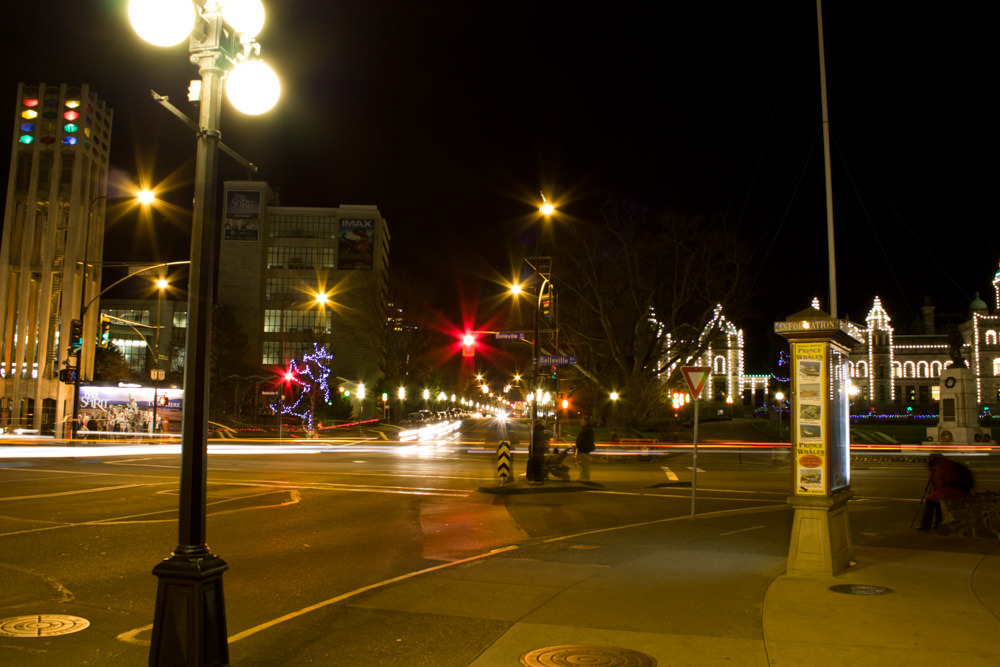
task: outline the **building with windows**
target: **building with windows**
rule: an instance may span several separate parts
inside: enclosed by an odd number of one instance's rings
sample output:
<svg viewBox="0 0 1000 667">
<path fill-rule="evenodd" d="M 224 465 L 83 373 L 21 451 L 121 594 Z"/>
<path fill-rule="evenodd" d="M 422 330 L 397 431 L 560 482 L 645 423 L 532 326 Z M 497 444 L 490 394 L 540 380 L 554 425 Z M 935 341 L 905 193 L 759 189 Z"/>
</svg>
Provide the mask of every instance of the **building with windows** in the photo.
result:
<svg viewBox="0 0 1000 667">
<path fill-rule="evenodd" d="M 75 355 L 68 353 L 71 322 L 79 317 L 81 299 L 91 304 L 100 290 L 112 111 L 87 85 L 20 84 L 17 89 L 11 158 L 0 250 L 0 312 L 3 322 L 0 344 L 0 426 L 14 426 L 51 433 L 72 414 L 73 385 L 60 382 L 59 371 L 75 364 Z M 97 308 L 88 308 L 82 323 L 82 378 L 91 373 L 98 318 Z"/>
<path fill-rule="evenodd" d="M 333 372 L 341 382 L 353 386 L 363 383 L 370 388 L 383 376 L 389 245 L 388 225 L 375 206 L 295 207 L 279 206 L 266 182 L 228 181 L 224 188 L 223 228 L 220 242 L 217 302 L 230 308 L 247 337 L 249 358 L 276 372 L 321 344 L 334 355 Z"/>
<path fill-rule="evenodd" d="M 150 370 L 161 369 L 168 376 L 181 373 L 184 365 L 187 322 L 187 303 L 166 299 L 162 300 L 106 299 L 102 298 L 100 312 L 102 319 L 109 322 L 113 349 L 121 354 L 135 378 L 151 379 Z"/>
<path fill-rule="evenodd" d="M 859 324 L 864 342 L 853 349 L 849 355 L 848 372 L 857 391 L 853 406 L 856 412 L 873 410 L 880 413 L 891 411 L 937 412 L 939 396 L 939 380 L 942 370 L 952 365 L 951 353 L 953 336 L 961 335 L 962 356 L 977 378 L 977 402 L 995 414 L 1000 407 L 1000 284 L 1000 269 L 994 276 L 994 308 L 992 314 L 987 303 L 977 295 L 969 305 L 967 316 L 948 323 L 939 323 L 933 305 L 926 301 L 922 309 L 922 320 L 917 330 L 901 333 L 895 329 L 879 298 L 875 298 L 863 326 Z"/>
</svg>

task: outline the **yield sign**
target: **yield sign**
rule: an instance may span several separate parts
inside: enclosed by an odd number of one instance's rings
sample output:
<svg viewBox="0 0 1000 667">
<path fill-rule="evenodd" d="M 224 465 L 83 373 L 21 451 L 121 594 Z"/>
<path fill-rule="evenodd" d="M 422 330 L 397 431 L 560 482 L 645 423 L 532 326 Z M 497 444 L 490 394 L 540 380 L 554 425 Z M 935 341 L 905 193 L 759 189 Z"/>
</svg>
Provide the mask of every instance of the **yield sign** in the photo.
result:
<svg viewBox="0 0 1000 667">
<path fill-rule="evenodd" d="M 710 367 L 697 366 L 681 367 L 681 369 L 685 380 L 694 399 L 698 399 L 711 371 Z"/>
</svg>

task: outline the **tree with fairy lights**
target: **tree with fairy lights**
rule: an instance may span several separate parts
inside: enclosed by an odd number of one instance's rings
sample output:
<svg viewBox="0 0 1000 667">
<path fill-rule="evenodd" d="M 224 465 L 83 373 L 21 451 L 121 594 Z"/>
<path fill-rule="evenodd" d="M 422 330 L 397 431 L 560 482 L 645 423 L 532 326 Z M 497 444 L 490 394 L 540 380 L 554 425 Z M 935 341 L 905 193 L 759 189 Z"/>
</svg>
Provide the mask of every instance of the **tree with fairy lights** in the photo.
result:
<svg viewBox="0 0 1000 667">
<path fill-rule="evenodd" d="M 301 387 L 297 400 L 287 405 L 271 405 L 273 411 L 298 417 L 306 422 L 308 431 L 314 431 L 317 400 L 321 395 L 324 402 L 330 402 L 330 386 L 329 381 L 332 375 L 331 368 L 334 356 L 328 352 L 325 346 L 314 343 L 314 352 L 303 355 L 301 361 L 291 360 L 286 380 Z"/>
</svg>

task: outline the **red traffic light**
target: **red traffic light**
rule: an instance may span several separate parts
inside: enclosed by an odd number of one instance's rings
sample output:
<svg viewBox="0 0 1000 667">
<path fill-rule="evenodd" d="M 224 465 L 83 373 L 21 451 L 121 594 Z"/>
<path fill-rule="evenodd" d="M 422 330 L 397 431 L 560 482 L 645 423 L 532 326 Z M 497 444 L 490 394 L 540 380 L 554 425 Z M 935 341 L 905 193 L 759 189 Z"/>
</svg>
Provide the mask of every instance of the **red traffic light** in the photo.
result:
<svg viewBox="0 0 1000 667">
<path fill-rule="evenodd" d="M 468 332 L 462 337 L 462 357 L 475 357 L 475 350 L 476 338 L 472 333 Z"/>
</svg>

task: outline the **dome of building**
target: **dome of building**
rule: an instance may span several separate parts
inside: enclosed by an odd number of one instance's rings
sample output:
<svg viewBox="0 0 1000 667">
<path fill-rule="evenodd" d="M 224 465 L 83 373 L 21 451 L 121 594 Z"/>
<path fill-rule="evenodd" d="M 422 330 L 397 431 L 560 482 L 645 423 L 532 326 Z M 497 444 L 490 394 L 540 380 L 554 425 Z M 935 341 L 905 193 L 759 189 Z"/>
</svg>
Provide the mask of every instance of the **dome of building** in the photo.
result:
<svg viewBox="0 0 1000 667">
<path fill-rule="evenodd" d="M 969 308 L 970 311 L 986 311 L 988 307 L 986 303 L 980 298 L 978 290 L 975 294 L 973 301 L 970 303 Z"/>
</svg>

